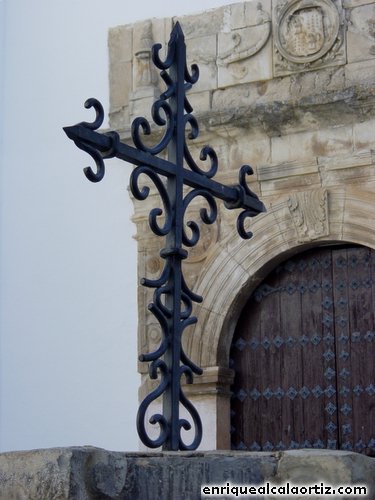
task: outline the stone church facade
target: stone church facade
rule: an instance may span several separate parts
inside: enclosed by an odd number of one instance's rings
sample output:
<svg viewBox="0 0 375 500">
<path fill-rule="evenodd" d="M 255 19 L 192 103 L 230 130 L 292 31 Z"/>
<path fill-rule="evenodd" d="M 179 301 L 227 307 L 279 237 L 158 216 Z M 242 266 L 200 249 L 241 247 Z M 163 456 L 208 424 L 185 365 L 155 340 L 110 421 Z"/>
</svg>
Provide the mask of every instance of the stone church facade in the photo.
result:
<svg viewBox="0 0 375 500">
<path fill-rule="evenodd" d="M 199 137 L 192 142 L 191 149 L 197 156 L 204 145 L 210 144 L 217 153 L 220 165 L 215 179 L 226 184 L 237 184 L 238 169 L 248 163 L 255 171 L 248 184 L 265 204 L 268 211 L 252 219 L 250 228 L 254 235 L 251 240 L 240 240 L 236 230 L 236 214 L 219 205 L 219 218 L 212 226 L 202 225 L 201 240 L 184 263 L 184 270 L 191 288 L 203 297 L 203 303 L 195 306 L 198 323 L 184 334 L 185 350 L 190 358 L 205 369 L 185 391 L 202 416 L 204 433 L 201 449 L 230 449 L 231 389 L 235 373 L 230 363 L 232 341 L 241 312 L 249 298 L 270 272 L 287 259 L 307 250 L 349 244 L 375 249 L 375 152 L 375 3 L 370 0 L 265 0 L 239 3 L 179 19 L 185 34 L 189 64 L 198 63 L 201 77 L 188 94 L 200 127 Z M 110 64 L 110 128 L 118 131 L 123 141 L 130 141 L 130 123 L 138 116 L 150 117 L 151 105 L 164 89 L 151 61 L 151 46 L 159 41 L 165 48 L 175 19 L 150 20 L 111 29 L 109 36 Z M 148 212 L 160 203 L 156 193 L 142 203 L 134 202 L 134 219 L 137 229 L 139 277 L 157 278 L 162 267 L 159 253 L 163 239 L 152 235 L 148 227 Z M 150 290 L 138 286 L 138 337 L 139 353 L 152 352 L 160 343 L 160 330 L 155 318 L 147 312 L 147 305 L 151 300 Z M 142 375 L 141 400 L 151 389 L 146 363 L 138 363 Z"/>
</svg>

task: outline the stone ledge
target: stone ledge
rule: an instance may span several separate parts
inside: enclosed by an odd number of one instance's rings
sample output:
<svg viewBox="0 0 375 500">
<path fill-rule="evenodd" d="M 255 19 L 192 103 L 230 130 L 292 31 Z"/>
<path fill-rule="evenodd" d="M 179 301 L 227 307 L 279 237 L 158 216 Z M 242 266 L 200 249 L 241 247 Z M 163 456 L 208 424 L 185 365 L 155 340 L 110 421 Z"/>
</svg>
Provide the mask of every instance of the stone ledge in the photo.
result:
<svg viewBox="0 0 375 500">
<path fill-rule="evenodd" d="M 268 481 L 275 483 L 311 484 L 323 482 L 340 485 L 361 484 L 370 489 L 370 499 L 375 491 L 375 459 L 351 452 L 328 450 L 291 450 L 283 452 L 250 452 L 234 451 L 133 453 L 107 451 L 99 448 L 85 447 L 58 448 L 4 453 L 0 454 L 0 500 L 89 500 L 93 499 L 136 500 L 162 500 L 169 498 L 200 499 L 200 487 L 204 484 L 261 484 Z"/>
<path fill-rule="evenodd" d="M 244 85 L 218 92 L 210 109 L 196 112 L 195 115 L 200 127 L 200 135 L 193 143 L 197 145 L 206 143 L 210 137 L 223 132 L 228 136 L 229 130 L 244 130 L 248 133 L 255 133 L 259 132 L 270 137 L 278 137 L 298 132 L 320 130 L 324 128 L 339 127 L 368 120 L 375 117 L 375 85 L 354 85 L 345 88 L 327 91 L 319 90 L 308 95 L 290 96 L 279 99 L 271 92 L 266 94 L 260 99 L 253 99 L 247 95 L 250 87 Z M 121 140 L 132 145 L 130 126 L 116 130 L 120 133 Z M 164 127 L 159 127 L 150 122 L 154 142 L 160 140 L 164 131 Z"/>
</svg>

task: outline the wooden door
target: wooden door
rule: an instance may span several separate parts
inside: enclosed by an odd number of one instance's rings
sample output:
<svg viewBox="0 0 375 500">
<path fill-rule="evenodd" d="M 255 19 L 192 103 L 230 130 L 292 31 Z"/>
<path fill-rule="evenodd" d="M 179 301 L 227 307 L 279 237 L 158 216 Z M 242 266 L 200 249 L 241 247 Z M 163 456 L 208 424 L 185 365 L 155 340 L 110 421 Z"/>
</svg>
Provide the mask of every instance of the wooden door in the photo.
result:
<svg viewBox="0 0 375 500">
<path fill-rule="evenodd" d="M 350 450 L 371 455 L 375 455 L 375 251 L 362 247 L 326 247 L 300 254 L 278 266 L 254 292 L 243 310 L 233 339 L 229 365 L 236 371 L 232 391 L 231 414 L 232 449 L 275 450 L 312 447 Z"/>
</svg>

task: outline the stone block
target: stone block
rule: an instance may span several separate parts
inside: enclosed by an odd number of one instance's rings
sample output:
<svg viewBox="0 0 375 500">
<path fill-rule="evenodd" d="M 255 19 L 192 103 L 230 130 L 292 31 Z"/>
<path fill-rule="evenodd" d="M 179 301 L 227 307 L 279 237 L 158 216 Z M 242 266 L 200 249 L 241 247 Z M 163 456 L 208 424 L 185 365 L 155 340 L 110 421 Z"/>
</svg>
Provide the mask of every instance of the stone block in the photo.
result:
<svg viewBox="0 0 375 500">
<path fill-rule="evenodd" d="M 154 43 L 158 43 L 162 44 L 161 54 L 166 52 L 169 36 L 173 28 L 172 19 L 170 18 L 152 18 L 152 38 Z"/>
<path fill-rule="evenodd" d="M 211 107 L 211 93 L 208 91 L 202 91 L 204 92 L 200 92 L 188 93 L 187 96 L 188 100 L 193 108 L 193 112 L 195 112 L 195 110 L 199 113 L 206 112 L 210 111 Z"/>
<path fill-rule="evenodd" d="M 374 0 L 343 0 L 343 7 L 346 9 L 362 6 L 361 5 L 371 4 L 374 3 Z"/>
<path fill-rule="evenodd" d="M 370 60 L 352 63 L 345 66 L 345 80 L 346 86 L 363 85 L 371 86 L 374 84 L 375 76 L 375 58 L 374 60 Z"/>
<path fill-rule="evenodd" d="M 131 122 L 135 118 L 140 116 L 145 117 L 152 123 L 152 116 L 151 118 L 153 104 L 159 97 L 159 93 L 157 88 L 149 86 L 143 89 L 138 89 L 137 91 L 130 94 L 129 107 L 129 114 Z"/>
<path fill-rule="evenodd" d="M 212 305 L 214 312 L 220 314 L 223 309 L 223 304 L 228 303 L 229 298 L 225 291 L 231 289 L 231 282 L 236 280 L 236 283 L 245 282 L 247 279 L 247 275 L 238 267 L 237 263 L 228 252 L 221 251 L 219 256 L 215 255 L 214 262 L 211 257 L 210 274 L 203 275 L 201 280 L 197 287 L 197 293 L 204 297 L 206 302 Z M 219 286 L 211 287 L 213 281 L 219 282 Z"/>
<path fill-rule="evenodd" d="M 264 13 L 268 13 L 271 14 L 271 0 L 263 0 L 260 2 L 256 0 L 251 0 L 253 1 L 243 2 L 244 11 L 241 22 L 245 26 L 254 26 L 258 25 L 259 21 L 259 16 L 264 16 Z M 241 26 L 233 25 L 233 29 Z"/>
<path fill-rule="evenodd" d="M 249 135 L 239 133 L 236 139 L 230 147 L 228 167 L 234 172 L 232 184 L 235 180 L 238 170 L 242 165 L 247 164 L 251 165 L 256 172 L 258 165 L 263 165 L 270 162 L 271 154 L 271 140 L 266 134 L 252 134 L 250 138 Z M 254 178 L 249 178 L 250 183 Z"/>
<path fill-rule="evenodd" d="M 358 151 L 365 150 L 369 150 L 374 149 L 375 137 L 375 119 L 368 120 L 358 123 L 354 124 L 353 128 L 354 144 L 354 149 Z"/>
<path fill-rule="evenodd" d="M 133 46 L 132 42 L 133 36 L 133 30 L 132 26 L 118 26 L 110 29 L 108 35 L 108 45 L 110 65 L 122 62 L 131 62 L 133 57 Z"/>
<path fill-rule="evenodd" d="M 223 33 L 219 34 L 218 83 L 219 88 L 242 84 L 243 83 L 268 80 L 272 78 L 272 45 L 269 39 L 269 30 L 270 24 L 241 29 L 229 34 Z M 242 40 L 246 40 L 244 46 L 240 47 Z M 232 39 L 233 43 L 228 43 L 228 39 Z M 238 37 L 237 42 L 234 37 Z"/>
<path fill-rule="evenodd" d="M 127 106 L 129 102 L 129 96 L 132 91 L 132 62 L 125 62 L 117 61 L 111 64 L 110 69 L 110 112 L 114 112 L 123 107 Z"/>
<path fill-rule="evenodd" d="M 186 40 L 188 66 L 189 72 L 192 64 L 198 64 L 199 68 L 199 77 L 198 82 L 194 85 L 190 91 L 190 94 L 213 89 L 217 87 L 216 55 L 217 48 L 216 37 L 215 35 L 204 36 L 191 38 Z"/>
<path fill-rule="evenodd" d="M 245 2 L 240 2 L 242 3 L 237 3 L 229 5 L 225 8 L 224 13 L 225 24 L 222 29 L 226 32 L 237 29 L 242 28 L 245 26 L 251 26 L 246 23 L 245 16 Z"/>
<path fill-rule="evenodd" d="M 348 63 L 367 60 L 375 58 L 375 5 L 373 2 L 372 4 L 364 5 L 350 10 L 350 19 L 348 25 L 347 43 Z"/>
<path fill-rule="evenodd" d="M 230 24 L 231 30 L 224 30 L 218 34 L 218 84 L 219 88 L 248 82 L 268 80 L 272 78 L 272 45 L 270 41 L 271 29 L 271 18 L 270 3 L 266 1 L 266 5 L 259 3 L 257 5 L 257 10 L 253 9 L 255 4 L 251 3 L 238 4 L 231 6 L 231 20 Z M 234 22 L 232 20 L 233 15 L 238 12 L 238 21 Z M 251 20 L 248 24 L 246 21 L 245 11 Z"/>
<path fill-rule="evenodd" d="M 61 500 L 84 500 L 98 498 L 116 498 L 124 490 L 127 473 L 127 462 L 124 454 L 107 451 L 91 447 L 59 448 L 8 453 L 0 454 L 0 500 L 49 500 L 55 498 Z"/>
<path fill-rule="evenodd" d="M 374 460 L 355 453 L 342 451 L 338 452 L 326 450 L 290 450 L 284 453 L 280 459 L 277 475 L 283 481 L 289 481 L 295 484 L 319 484 L 322 482 L 332 485 L 365 484 L 369 487 L 374 483 L 374 477 L 371 477 L 375 462 Z"/>
<path fill-rule="evenodd" d="M 351 126 L 340 127 L 320 130 L 309 132 L 303 132 L 280 137 L 272 137 L 272 163 L 292 161 L 299 159 L 309 159 L 321 156 L 329 156 L 342 155 L 344 152 L 351 153 L 353 149 L 353 131 Z"/>
<path fill-rule="evenodd" d="M 354 186 L 347 190 L 345 202 L 344 220 L 343 227 L 343 237 L 344 241 L 354 241 L 367 246 L 374 248 L 375 244 L 375 233 L 373 227 L 373 218 L 368 216 L 371 210 L 373 210 L 374 194 L 374 184 L 372 183 L 367 191 L 361 184 Z"/>
<path fill-rule="evenodd" d="M 242 300 L 246 300 L 254 290 L 259 283 L 259 276 L 254 277 L 254 269 L 260 269 L 267 264 L 267 255 L 277 255 L 287 250 L 289 246 L 287 234 L 294 231 L 290 220 L 284 221 L 281 215 L 287 212 L 286 203 L 278 204 L 275 209 L 271 206 L 270 201 L 266 200 L 267 212 L 250 221 L 249 226 L 254 235 L 251 241 L 251 249 L 249 252 L 249 242 L 236 239 L 235 228 L 225 242 L 230 253 L 234 255 L 239 266 L 246 274 L 249 277 L 247 281 L 243 283 L 245 293 L 241 294 Z M 238 315 L 234 317 L 233 328 L 235 328 L 242 306 L 238 311 Z M 246 305 L 241 302 L 241 306 Z"/>
<path fill-rule="evenodd" d="M 262 182 L 279 179 L 286 178 L 290 178 L 295 176 L 299 176 L 309 174 L 313 174 L 317 172 L 317 160 L 313 158 L 314 159 L 303 161 L 296 161 L 284 162 L 278 163 L 274 165 L 263 165 L 258 168 L 258 179 Z"/>
<path fill-rule="evenodd" d="M 130 453 L 114 452 L 92 447 L 73 447 L 0 454 L 1 487 L 0 500 L 94 500 L 100 498 L 111 500 L 152 500 L 169 498 L 191 500 L 207 497 L 201 495 L 201 487 L 207 485 L 252 485 L 265 486 L 267 482 L 274 484 L 284 484 L 289 481 L 292 485 L 313 484 L 352 485 L 357 484 L 366 485 L 369 499 L 375 490 L 375 460 L 366 456 L 350 452 L 330 450 L 292 450 L 281 452 L 244 452 L 238 451 Z M 343 500 L 350 499 L 344 496 Z"/>
<path fill-rule="evenodd" d="M 263 197 L 271 197 L 283 195 L 287 192 L 300 191 L 319 188 L 321 185 L 321 181 L 320 176 L 318 171 L 315 173 L 305 174 L 288 178 L 286 177 L 269 181 L 265 181 L 261 183 L 261 192 Z"/>
<path fill-rule="evenodd" d="M 206 11 L 202 16 L 202 13 L 198 14 L 188 15 L 173 19 L 174 23 L 177 19 L 180 23 L 184 33 L 186 40 L 193 38 L 197 38 L 212 35 L 216 36 L 216 34 L 222 30 L 224 21 L 224 11 L 225 7 L 221 8 L 213 9 Z"/>
<path fill-rule="evenodd" d="M 113 130 L 115 130 L 119 132 L 123 130 L 129 130 L 130 117 L 129 114 L 128 106 L 123 107 L 115 109 L 117 110 L 110 111 L 109 116 L 109 127 Z M 126 137 L 130 136 L 126 132 Z"/>
</svg>

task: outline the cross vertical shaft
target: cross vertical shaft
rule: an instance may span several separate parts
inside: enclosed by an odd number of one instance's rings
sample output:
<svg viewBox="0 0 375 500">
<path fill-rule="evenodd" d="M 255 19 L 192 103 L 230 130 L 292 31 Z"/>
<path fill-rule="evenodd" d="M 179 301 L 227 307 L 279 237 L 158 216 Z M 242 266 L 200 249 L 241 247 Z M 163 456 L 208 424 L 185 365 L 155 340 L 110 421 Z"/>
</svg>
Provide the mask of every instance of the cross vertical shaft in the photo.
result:
<svg viewBox="0 0 375 500">
<path fill-rule="evenodd" d="M 163 413 L 171 423 L 170 436 L 162 448 L 168 450 L 179 450 L 179 426 L 180 394 L 180 356 L 182 336 L 181 326 L 182 260 L 184 256 L 182 252 L 182 226 L 183 214 L 182 210 L 183 190 L 183 179 L 180 173 L 183 167 L 183 140 L 185 133 L 180 119 L 184 114 L 184 66 L 175 64 L 171 66 L 169 75 L 173 83 L 174 91 L 170 99 L 171 114 L 176 117 L 172 138 L 168 146 L 168 161 L 176 166 L 175 176 L 167 178 L 167 193 L 170 198 L 172 207 L 172 226 L 173 230 L 166 236 L 166 250 L 170 255 L 172 272 L 168 285 L 173 292 L 166 299 L 167 308 L 174 312 L 170 319 L 169 338 L 171 348 L 166 351 L 164 358 L 171 376 L 169 388 L 163 394 Z M 185 60 L 186 56 L 182 31 L 178 30 L 176 34 L 176 60 Z"/>
</svg>

